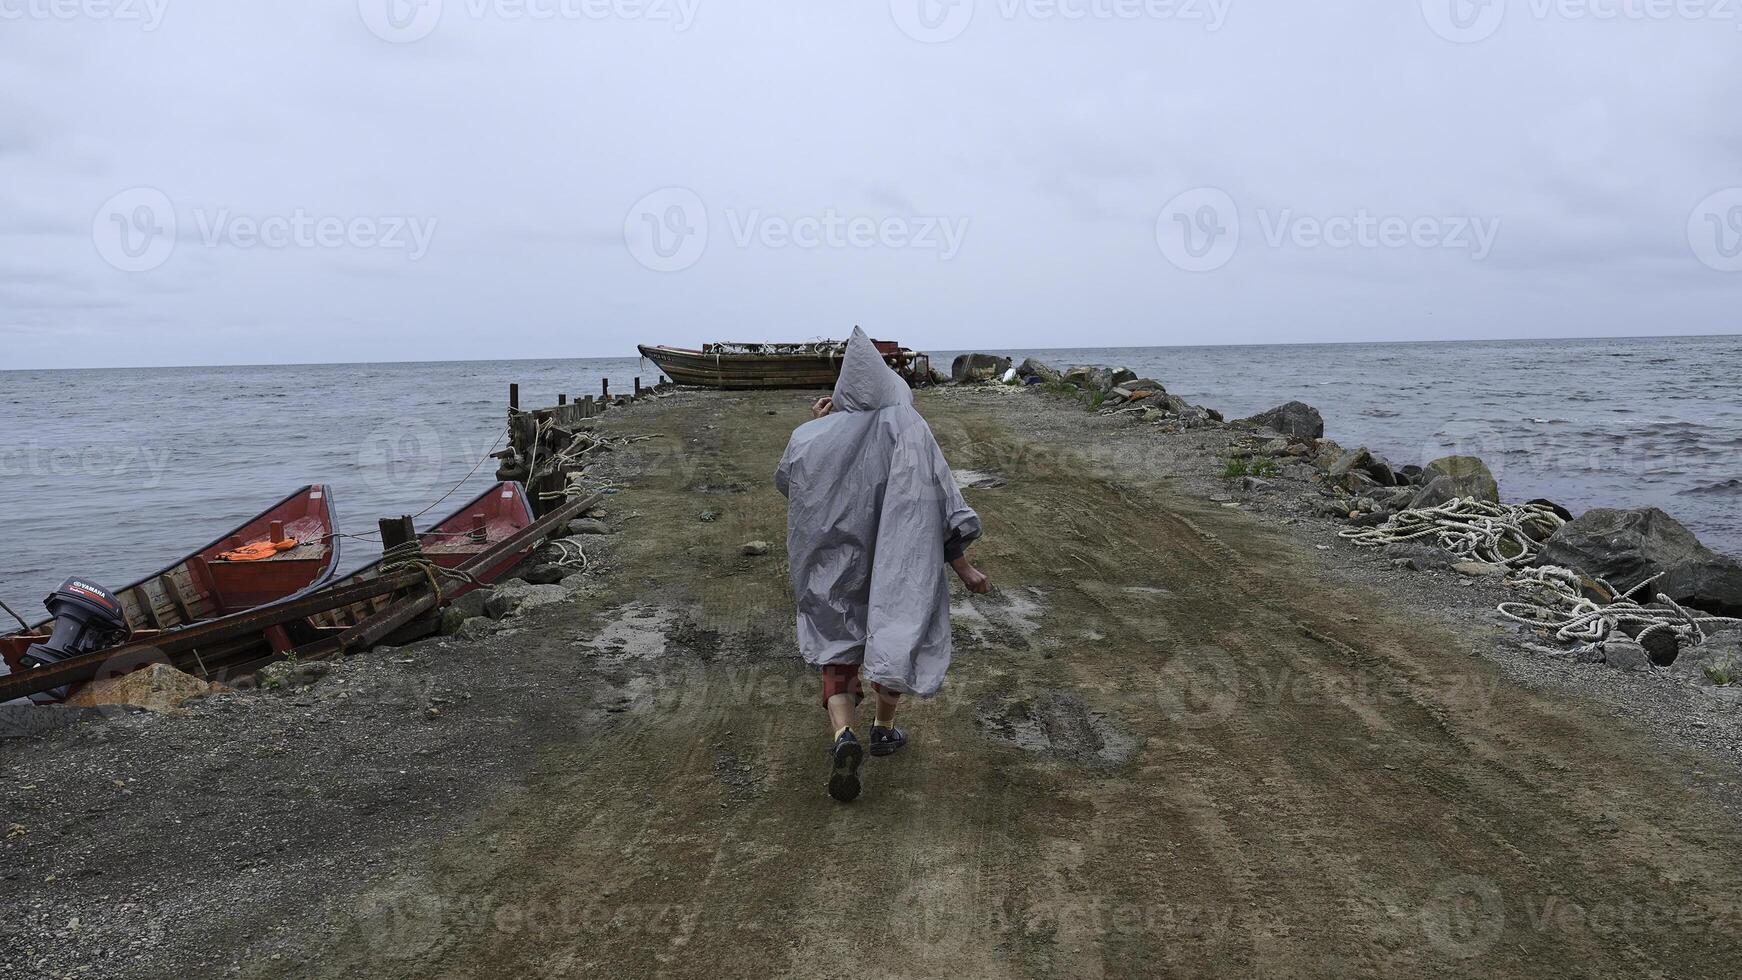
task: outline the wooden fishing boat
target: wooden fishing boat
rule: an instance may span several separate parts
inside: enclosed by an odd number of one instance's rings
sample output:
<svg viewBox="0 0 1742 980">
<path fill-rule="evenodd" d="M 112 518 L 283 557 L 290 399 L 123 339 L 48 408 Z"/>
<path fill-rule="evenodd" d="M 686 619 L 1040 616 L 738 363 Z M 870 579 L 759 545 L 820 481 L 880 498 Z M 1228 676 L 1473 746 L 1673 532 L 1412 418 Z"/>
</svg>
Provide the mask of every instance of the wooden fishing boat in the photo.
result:
<svg viewBox="0 0 1742 980">
<path fill-rule="evenodd" d="M 201 678 L 236 683 L 264 665 L 290 655 L 309 660 L 340 656 L 388 639 L 426 617 L 457 590 L 432 588 L 428 570 L 415 564 L 391 566 L 384 562 L 340 581 L 249 610 L 110 646 L 99 646 L 33 669 L 0 674 L 0 706 L 22 697 L 44 702 L 61 700 L 76 686 L 96 679 L 121 675 L 154 663 L 164 663 Z M 497 487 L 424 534 L 440 565 L 455 560 L 459 570 L 483 583 L 505 574 L 574 517 L 605 499 L 603 493 L 571 498 L 547 514 L 525 525 L 525 491 L 517 484 Z M 323 615 L 385 598 L 378 611 L 352 626 Z M 482 513 L 487 541 L 478 542 L 473 534 Z M 464 533 L 441 535 L 448 540 L 438 546 L 432 534 L 451 530 Z"/>
<path fill-rule="evenodd" d="M 422 557 L 442 568 L 459 569 L 529 527 L 535 520 L 531 503 L 523 484 L 515 481 L 499 482 L 417 537 Z M 477 583 L 442 581 L 442 601 L 449 601 L 499 579 L 530 555 L 537 542 L 533 540 L 520 549 L 497 555 L 493 564 L 472 574 Z M 319 631 L 353 627 L 392 604 L 394 596 L 384 595 L 310 616 L 309 623 Z M 339 579 L 335 587 L 371 580 L 381 575 L 385 557 Z"/>
<path fill-rule="evenodd" d="M 818 341 L 803 343 L 711 343 L 698 350 L 658 345 L 639 345 L 638 350 L 676 384 L 725 389 L 828 388 L 835 385 L 845 353 L 846 341 Z M 891 367 L 912 384 L 929 380 L 929 358 L 890 341 L 872 341 Z"/>
<path fill-rule="evenodd" d="M 128 629 L 136 639 L 256 608 L 324 585 L 334 576 L 339 560 L 340 542 L 330 486 L 320 484 L 305 486 L 205 546 L 157 572 L 111 592 Z M 11 670 L 19 669 L 18 659 L 31 645 L 48 640 L 53 620 L 45 619 L 24 630 L 0 636 L 0 655 Z"/>
</svg>

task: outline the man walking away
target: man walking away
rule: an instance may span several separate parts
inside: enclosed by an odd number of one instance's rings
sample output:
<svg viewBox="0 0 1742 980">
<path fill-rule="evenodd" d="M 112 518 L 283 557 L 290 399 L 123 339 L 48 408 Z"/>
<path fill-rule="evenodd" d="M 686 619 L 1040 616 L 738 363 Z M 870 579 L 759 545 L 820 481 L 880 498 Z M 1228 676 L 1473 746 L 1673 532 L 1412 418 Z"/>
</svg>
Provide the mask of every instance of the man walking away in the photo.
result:
<svg viewBox="0 0 1742 980">
<path fill-rule="evenodd" d="M 990 591 L 989 579 L 969 562 L 964 551 L 982 533 L 978 516 L 965 502 L 929 426 L 913 407 L 909 385 L 891 369 L 862 330 L 854 328 L 833 397 L 818 400 L 811 420 L 795 430 L 776 472 L 776 486 L 789 500 L 788 562 L 797 606 L 797 638 L 804 659 L 821 670 L 824 703 L 832 729 L 830 795 L 844 803 L 858 797 L 864 748 L 854 732 L 864 679 L 876 692 L 876 710 L 868 744 L 872 755 L 889 755 L 906 745 L 906 734 L 893 723 L 901 694 L 930 697 L 940 689 L 952 655 L 946 564 L 976 594 Z"/>
</svg>

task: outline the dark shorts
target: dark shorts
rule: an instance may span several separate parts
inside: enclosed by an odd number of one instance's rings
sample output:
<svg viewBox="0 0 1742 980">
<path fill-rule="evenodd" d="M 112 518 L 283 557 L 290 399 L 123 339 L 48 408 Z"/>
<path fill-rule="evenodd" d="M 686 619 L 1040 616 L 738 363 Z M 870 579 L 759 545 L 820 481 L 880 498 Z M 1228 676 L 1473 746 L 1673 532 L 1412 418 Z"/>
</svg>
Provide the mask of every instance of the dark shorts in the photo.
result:
<svg viewBox="0 0 1742 980">
<path fill-rule="evenodd" d="M 832 664 L 821 667 L 823 693 L 822 700 L 825 705 L 834 696 L 841 694 L 853 695 L 854 705 L 862 703 L 863 696 L 858 664 Z M 881 695 L 891 698 L 899 698 L 899 692 L 890 690 L 874 682 L 872 686 Z"/>
</svg>

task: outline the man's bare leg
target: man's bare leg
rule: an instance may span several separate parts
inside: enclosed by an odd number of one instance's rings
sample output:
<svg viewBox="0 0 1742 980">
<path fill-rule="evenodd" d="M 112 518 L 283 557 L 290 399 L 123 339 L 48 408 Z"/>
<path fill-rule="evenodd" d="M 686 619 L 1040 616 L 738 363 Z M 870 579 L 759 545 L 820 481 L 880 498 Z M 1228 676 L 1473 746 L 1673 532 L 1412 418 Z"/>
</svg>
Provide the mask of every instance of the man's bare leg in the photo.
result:
<svg viewBox="0 0 1742 980">
<path fill-rule="evenodd" d="M 899 704 L 900 692 L 885 689 L 881 684 L 874 684 L 876 707 L 874 723 L 870 731 L 869 748 L 871 754 L 880 756 L 893 754 L 906 744 L 906 734 L 894 725 L 895 714 Z"/>
<path fill-rule="evenodd" d="M 899 705 L 900 692 L 889 691 L 878 685 L 874 685 L 876 700 L 876 705 L 874 725 L 878 727 L 893 727 L 896 711 Z"/>
<path fill-rule="evenodd" d="M 857 797 L 861 789 L 858 770 L 863 758 L 864 748 L 851 728 L 856 724 L 857 704 L 861 698 L 857 665 L 830 665 L 823 668 L 823 684 L 824 704 L 831 725 L 832 741 L 830 752 L 831 768 L 828 789 L 830 795 L 841 802 L 849 802 Z"/>
<path fill-rule="evenodd" d="M 837 738 L 843 729 L 856 725 L 857 709 L 854 696 L 849 693 L 835 694 L 827 700 L 826 707 L 831 727 L 829 733 Z"/>
</svg>

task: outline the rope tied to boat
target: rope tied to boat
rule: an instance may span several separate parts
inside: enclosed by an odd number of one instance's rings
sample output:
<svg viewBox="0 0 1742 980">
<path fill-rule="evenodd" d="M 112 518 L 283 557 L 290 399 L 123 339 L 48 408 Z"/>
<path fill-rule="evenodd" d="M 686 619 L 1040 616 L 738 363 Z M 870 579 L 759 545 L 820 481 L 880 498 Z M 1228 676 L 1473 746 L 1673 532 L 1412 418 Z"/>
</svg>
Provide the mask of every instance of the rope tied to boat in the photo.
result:
<svg viewBox="0 0 1742 980">
<path fill-rule="evenodd" d="M 1358 546 L 1375 547 L 1421 541 L 1434 544 L 1460 558 L 1513 567 L 1525 565 L 1541 550 L 1541 541 L 1567 522 L 1549 506 L 1537 503 L 1502 504 L 1464 496 L 1434 507 L 1396 511 L 1384 524 L 1372 527 L 1345 528 L 1337 533 Z"/>
<path fill-rule="evenodd" d="M 1730 627 L 1742 627 L 1742 619 L 1700 614 L 1660 592 L 1655 594 L 1656 606 L 1646 606 L 1634 599 L 1635 594 L 1663 577 L 1661 572 L 1622 592 L 1603 579 L 1560 566 L 1550 565 L 1519 570 L 1507 578 L 1508 587 L 1537 590 L 1537 599 L 1501 602 L 1496 609 L 1506 619 L 1539 629 L 1552 629 L 1558 641 L 1583 644 L 1580 650 L 1589 650 L 1627 627 L 1642 627 L 1631 636 L 1643 644 L 1659 631 L 1668 631 L 1679 641 L 1697 645 L 1709 639 L 1708 625 L 1718 632 Z M 1599 602 L 1591 593 L 1614 598 Z"/>
<path fill-rule="evenodd" d="M 445 594 L 441 583 L 444 579 L 465 584 L 476 585 L 482 584 L 476 575 L 458 569 L 441 566 L 423 555 L 417 541 L 408 541 L 388 549 L 384 553 L 379 566 L 383 574 L 414 567 L 423 573 L 434 595 L 438 608 L 445 602 Z"/>
</svg>

